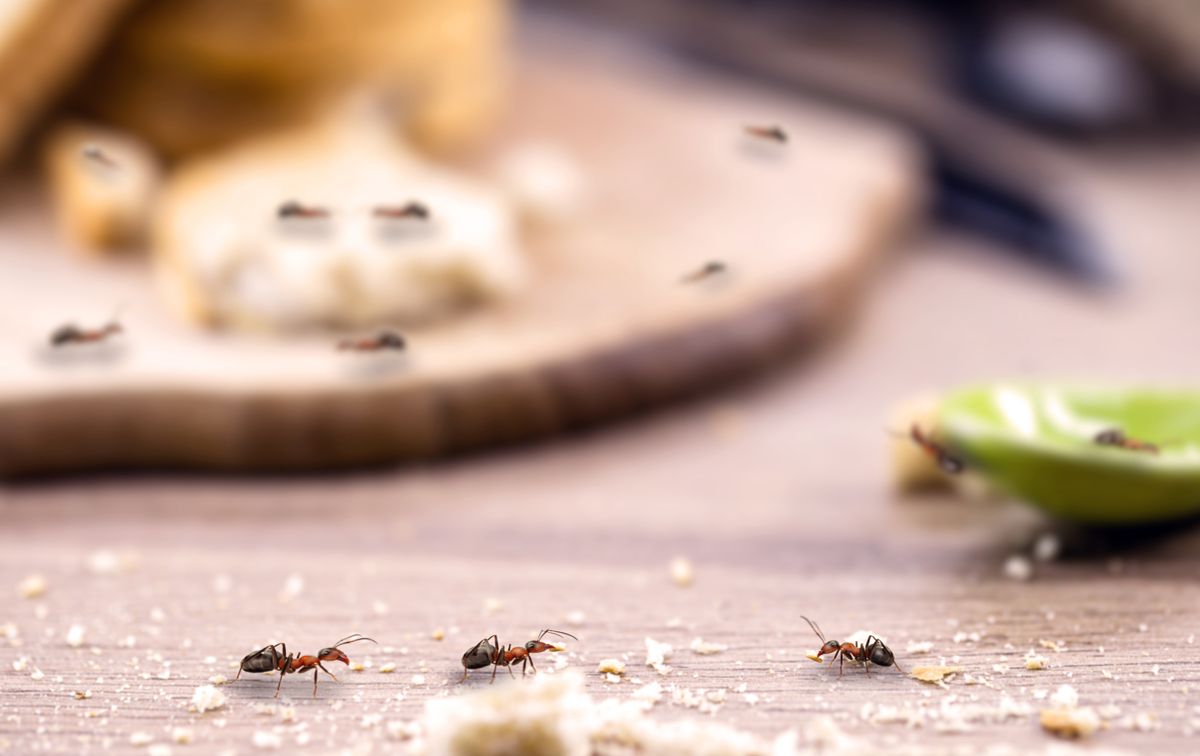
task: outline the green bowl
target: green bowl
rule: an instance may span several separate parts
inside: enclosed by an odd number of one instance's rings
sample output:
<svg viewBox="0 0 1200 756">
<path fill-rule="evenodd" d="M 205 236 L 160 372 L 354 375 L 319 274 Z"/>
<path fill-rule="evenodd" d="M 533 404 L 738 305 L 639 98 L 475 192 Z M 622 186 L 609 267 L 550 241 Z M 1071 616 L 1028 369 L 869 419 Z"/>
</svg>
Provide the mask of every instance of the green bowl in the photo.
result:
<svg viewBox="0 0 1200 756">
<path fill-rule="evenodd" d="M 1174 520 L 1200 514 L 1200 392 L 1181 390 L 1083 388 L 1067 386 L 1004 383 L 964 388 L 945 397 L 939 407 L 938 428 L 941 441 L 964 461 L 1002 489 L 1064 519 L 1095 525 L 1146 524 Z M 1158 444 L 1159 454 L 1097 444 L 1093 439 L 1100 431 L 1119 427 L 1127 437 Z"/>
</svg>

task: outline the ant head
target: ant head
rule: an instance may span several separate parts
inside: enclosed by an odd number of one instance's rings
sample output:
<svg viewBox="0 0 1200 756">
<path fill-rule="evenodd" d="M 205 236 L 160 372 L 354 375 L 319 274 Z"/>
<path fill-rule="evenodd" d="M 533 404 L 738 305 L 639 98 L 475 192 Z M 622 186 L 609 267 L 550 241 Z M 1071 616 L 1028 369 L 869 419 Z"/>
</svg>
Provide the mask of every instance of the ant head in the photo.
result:
<svg viewBox="0 0 1200 756">
<path fill-rule="evenodd" d="M 335 647 L 321 649 L 318 653 L 318 658 L 323 661 L 339 661 L 348 665 L 350 660 L 348 656 L 342 651 Z"/>
<path fill-rule="evenodd" d="M 839 642 L 831 639 L 823 642 L 823 644 L 816 655 L 819 656 L 836 652 L 840 646 Z"/>
<path fill-rule="evenodd" d="M 871 662 L 879 666 L 891 666 L 894 662 L 894 656 L 890 649 L 881 641 L 876 639 L 870 646 L 868 650 L 868 656 Z"/>
<path fill-rule="evenodd" d="M 405 348 L 406 344 L 405 339 L 398 333 L 391 331 L 386 331 L 379 334 L 378 339 L 380 346 L 388 348 L 399 349 Z"/>
</svg>

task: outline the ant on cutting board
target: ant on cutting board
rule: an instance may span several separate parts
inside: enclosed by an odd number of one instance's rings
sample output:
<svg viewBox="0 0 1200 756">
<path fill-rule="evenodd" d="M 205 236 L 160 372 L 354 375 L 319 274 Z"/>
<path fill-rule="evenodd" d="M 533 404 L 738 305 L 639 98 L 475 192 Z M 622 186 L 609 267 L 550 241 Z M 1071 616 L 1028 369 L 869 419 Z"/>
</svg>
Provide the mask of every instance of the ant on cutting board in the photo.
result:
<svg viewBox="0 0 1200 756">
<path fill-rule="evenodd" d="M 380 218 L 397 219 L 412 218 L 422 220 L 428 220 L 430 216 L 430 210 L 423 204 L 415 201 L 411 201 L 403 205 L 386 205 L 376 206 L 372 212 L 373 216 Z"/>
<path fill-rule="evenodd" d="M 298 218 L 306 218 L 321 219 L 330 217 L 330 211 L 323 207 L 315 205 L 305 205 L 295 200 L 288 200 L 279 205 L 277 215 L 279 219 Z"/>
<path fill-rule="evenodd" d="M 241 661 L 235 680 L 239 679 L 242 671 L 257 673 L 280 672 L 274 697 L 278 697 L 282 680 L 285 674 L 313 671 L 313 697 L 316 697 L 318 673 L 323 671 L 336 681 L 336 677 L 323 666 L 322 661 L 339 661 L 348 666 L 350 658 L 338 647 L 348 644 L 361 641 L 377 642 L 372 639 L 356 633 L 346 637 L 329 647 L 321 649 L 316 655 L 307 655 L 289 654 L 285 643 L 272 644 L 245 656 Z"/>
<path fill-rule="evenodd" d="M 60 347 L 73 344 L 81 344 L 102 342 L 113 336 L 124 333 L 124 329 L 115 316 L 109 322 L 98 328 L 90 329 L 80 327 L 72 323 L 65 324 L 55 329 L 49 337 L 49 342 L 52 347 Z"/>
<path fill-rule="evenodd" d="M 899 438 L 909 438 L 937 462 L 939 468 L 944 472 L 951 474 L 958 474 L 964 471 L 965 463 L 958 457 L 952 454 L 941 444 L 933 440 L 932 436 L 923 432 L 918 425 L 914 423 L 907 434 L 891 431 L 887 431 L 892 435 Z"/>
<path fill-rule="evenodd" d="M 515 647 L 511 644 L 505 647 L 499 643 L 497 635 L 493 634 L 481 640 L 465 653 L 462 658 L 464 669 L 462 680 L 466 680 L 469 671 L 483 668 L 489 665 L 493 666 L 491 682 L 494 682 L 497 669 L 501 666 L 508 668 L 510 676 L 514 676 L 511 667 L 519 661 L 522 665 L 522 675 L 526 675 L 525 668 L 526 663 L 537 673 L 533 663 L 532 654 L 550 651 L 562 651 L 563 647 L 543 642 L 543 638 L 549 635 L 570 638 L 577 641 L 577 637 L 567 632 L 544 628 L 539 634 L 536 640 L 532 640 L 521 646 Z"/>
<path fill-rule="evenodd" d="M 744 128 L 746 134 L 757 138 L 775 141 L 782 144 L 788 142 L 788 137 L 785 131 L 777 125 L 765 126 L 755 126 L 751 125 Z"/>
<path fill-rule="evenodd" d="M 720 274 L 726 272 L 727 266 L 724 262 L 717 260 L 712 260 L 707 262 L 701 267 L 683 276 L 681 280 L 682 283 L 691 283 L 700 281 Z"/>
<path fill-rule="evenodd" d="M 376 335 L 369 337 L 344 339 L 338 342 L 337 347 L 338 351 L 376 352 L 386 350 L 402 350 L 406 348 L 406 341 L 402 335 L 393 331 L 383 331 Z"/>
<path fill-rule="evenodd" d="M 806 617 L 802 617 L 822 642 L 822 646 L 812 658 L 817 661 L 826 654 L 834 654 L 830 661 L 839 660 L 839 678 L 843 673 L 844 662 L 848 658 L 853 662 L 863 664 L 867 674 L 871 663 L 882 667 L 895 666 L 897 670 L 903 672 L 892 651 L 877 636 L 869 635 L 865 643 L 859 644 L 848 642 L 839 643 L 835 640 L 827 640 L 817 624 Z"/>
</svg>

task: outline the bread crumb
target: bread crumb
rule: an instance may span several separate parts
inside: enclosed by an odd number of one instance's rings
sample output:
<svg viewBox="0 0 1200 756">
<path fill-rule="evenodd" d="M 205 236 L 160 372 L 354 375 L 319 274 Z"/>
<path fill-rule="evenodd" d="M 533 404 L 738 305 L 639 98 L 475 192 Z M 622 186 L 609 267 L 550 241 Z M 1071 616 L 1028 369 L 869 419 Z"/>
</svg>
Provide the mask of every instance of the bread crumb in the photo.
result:
<svg viewBox="0 0 1200 756">
<path fill-rule="evenodd" d="M 441 641 L 445 639 L 445 630 L 439 628 L 432 631 L 431 638 L 436 641 Z"/>
<path fill-rule="evenodd" d="M 1028 670 L 1042 670 L 1047 668 L 1048 664 L 1048 660 L 1043 656 L 1031 651 L 1025 656 L 1025 668 Z"/>
<path fill-rule="evenodd" d="M 387 662 L 380 666 L 378 672 L 386 674 L 391 673 L 396 670 L 396 664 L 393 662 Z"/>
<path fill-rule="evenodd" d="M 1101 720 L 1094 710 L 1087 708 L 1078 709 L 1074 708 L 1065 709 L 1045 709 L 1040 714 L 1040 723 L 1044 730 L 1060 737 L 1073 739 L 1086 737 L 1095 733 L 1101 725 Z"/>
<path fill-rule="evenodd" d="M 77 700 L 84 700 L 92 698 L 93 693 L 89 690 L 83 691 L 77 690 L 73 692 L 73 697 Z"/>
<path fill-rule="evenodd" d="M 1034 572 L 1034 566 L 1030 559 L 1021 554 L 1016 554 L 1011 556 L 1005 561 L 1003 569 L 1005 576 L 1011 579 L 1021 581 L 1028 581 L 1032 579 Z"/>
<path fill-rule="evenodd" d="M 582 626 L 585 621 L 585 613 L 582 611 L 576 610 L 568 613 L 565 617 L 566 623 L 573 626 Z"/>
<path fill-rule="evenodd" d="M 410 680 L 413 685 L 424 685 L 426 681 L 426 678 L 424 674 L 416 673 L 418 674 L 413 674 Z"/>
<path fill-rule="evenodd" d="M 193 742 L 194 734 L 192 728 L 180 727 L 174 727 L 171 732 L 172 740 L 178 744 L 189 744 Z"/>
<path fill-rule="evenodd" d="M 359 660 L 352 660 L 349 666 L 349 670 L 356 672 L 361 672 L 365 670 L 366 666 L 364 662 Z"/>
<path fill-rule="evenodd" d="M 149 733 L 139 731 L 131 734 L 129 741 L 132 746 L 139 747 L 148 745 L 153 742 L 153 736 Z"/>
<path fill-rule="evenodd" d="M 30 676 L 32 680 L 37 681 L 44 679 L 45 675 L 40 669 L 35 668 L 31 673 Z"/>
<path fill-rule="evenodd" d="M 632 693 L 630 697 L 648 706 L 652 706 L 661 700 L 663 693 L 663 689 L 661 684 L 657 682 L 651 682 L 639 688 Z"/>
<path fill-rule="evenodd" d="M 670 658 L 674 650 L 672 644 L 661 643 L 647 636 L 644 641 L 646 649 L 646 666 L 650 667 L 660 674 L 667 674 L 670 668 L 665 664 L 666 660 Z"/>
<path fill-rule="evenodd" d="M 396 720 L 388 722 L 385 727 L 388 737 L 393 740 L 402 741 L 413 739 L 419 736 L 421 732 L 420 725 L 416 722 Z"/>
<path fill-rule="evenodd" d="M 935 645 L 930 641 L 908 641 L 906 648 L 906 652 L 910 655 L 929 654 Z"/>
<path fill-rule="evenodd" d="M 713 642 L 707 642 L 697 636 L 690 645 L 691 651 L 698 655 L 714 655 L 725 651 L 729 648 L 727 645 Z"/>
<path fill-rule="evenodd" d="M 226 702 L 225 696 L 218 688 L 213 685 L 205 685 L 195 688 L 191 701 L 191 707 L 198 713 L 202 714 L 207 711 L 218 709 L 224 706 Z"/>
<path fill-rule="evenodd" d="M 277 749 L 281 747 L 282 743 L 282 737 L 278 733 L 260 730 L 254 733 L 252 737 L 252 742 L 255 747 L 261 749 Z"/>
<path fill-rule="evenodd" d="M 171 756 L 172 750 L 169 745 L 161 743 L 151 744 L 147 750 L 148 756 Z"/>
<path fill-rule="evenodd" d="M 495 597 L 486 597 L 483 603 L 483 610 L 484 614 L 489 616 L 500 612 L 503 608 L 503 604 L 501 600 Z"/>
<path fill-rule="evenodd" d="M 963 671 L 963 667 L 957 666 L 933 665 L 929 666 L 916 667 L 910 672 L 910 676 L 923 682 L 938 684 L 942 683 L 946 679 L 954 675 Z"/>
<path fill-rule="evenodd" d="M 597 667 L 597 672 L 602 674 L 623 675 L 625 672 L 626 666 L 624 662 L 614 658 L 607 658 L 600 661 Z"/>
<path fill-rule="evenodd" d="M 65 642 L 70 646 L 74 648 L 79 648 L 85 643 L 86 628 L 78 624 L 70 626 L 65 637 Z"/>
<path fill-rule="evenodd" d="M 1064 646 L 1059 643 L 1049 640 L 1042 639 L 1038 641 L 1040 647 L 1046 648 L 1055 652 L 1060 653 L 1066 650 L 1065 646 Z"/>
<path fill-rule="evenodd" d="M 691 562 L 686 557 L 678 556 L 673 559 L 669 565 L 669 569 L 670 575 L 675 584 L 681 587 L 688 587 L 694 582 L 694 570 Z"/>
<path fill-rule="evenodd" d="M 1050 562 L 1057 558 L 1061 550 L 1061 543 L 1058 537 L 1051 533 L 1044 533 L 1035 540 L 1033 548 L 1033 555 L 1036 560 L 1040 562 Z"/>
<path fill-rule="evenodd" d="M 22 598 L 29 599 L 34 599 L 42 596 L 48 591 L 48 583 L 44 576 L 40 574 L 31 574 L 19 582 L 17 586 L 17 591 Z"/>
<path fill-rule="evenodd" d="M 305 581 L 302 575 L 294 573 L 286 578 L 278 598 L 281 603 L 287 603 L 293 600 L 302 594 L 305 586 Z"/>
<path fill-rule="evenodd" d="M 1062 684 L 1050 698 L 1050 702 L 1059 708 L 1075 708 L 1078 704 L 1079 698 L 1078 693 L 1074 687 L 1067 684 Z"/>
</svg>

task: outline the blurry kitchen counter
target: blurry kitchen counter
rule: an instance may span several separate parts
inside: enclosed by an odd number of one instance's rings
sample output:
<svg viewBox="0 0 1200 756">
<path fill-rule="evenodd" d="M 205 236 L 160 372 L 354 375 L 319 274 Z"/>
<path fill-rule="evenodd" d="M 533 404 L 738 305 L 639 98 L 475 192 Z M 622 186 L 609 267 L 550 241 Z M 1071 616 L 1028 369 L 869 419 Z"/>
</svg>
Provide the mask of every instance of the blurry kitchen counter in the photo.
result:
<svg viewBox="0 0 1200 756">
<path fill-rule="evenodd" d="M 273 339 L 192 331 L 168 317 L 142 264 L 85 262 L 66 254 L 53 236 L 47 210 L 27 188 L 8 186 L 0 217 L 0 277 L 13 282 L 0 326 L 0 475 L 142 467 L 235 470 L 300 470 L 391 463 L 544 436 L 635 413 L 763 369 L 816 342 L 845 320 L 867 273 L 914 213 L 921 196 L 915 154 L 903 137 L 878 126 L 689 68 L 685 64 L 555 22 L 524 30 L 508 122 L 496 139 L 497 147 L 541 140 L 563 148 L 581 164 L 586 198 L 578 218 L 530 239 L 534 279 L 518 300 L 477 310 L 455 320 L 407 330 L 409 352 L 399 359 L 334 353 L 332 335 Z M 46 337 L 63 322 L 98 325 L 120 307 L 126 332 L 109 346 L 49 350 Z M 790 140 L 781 146 L 743 134 L 746 125 L 784 125 Z M 728 272 L 688 285 L 680 279 L 714 259 L 725 263 Z"/>
</svg>

